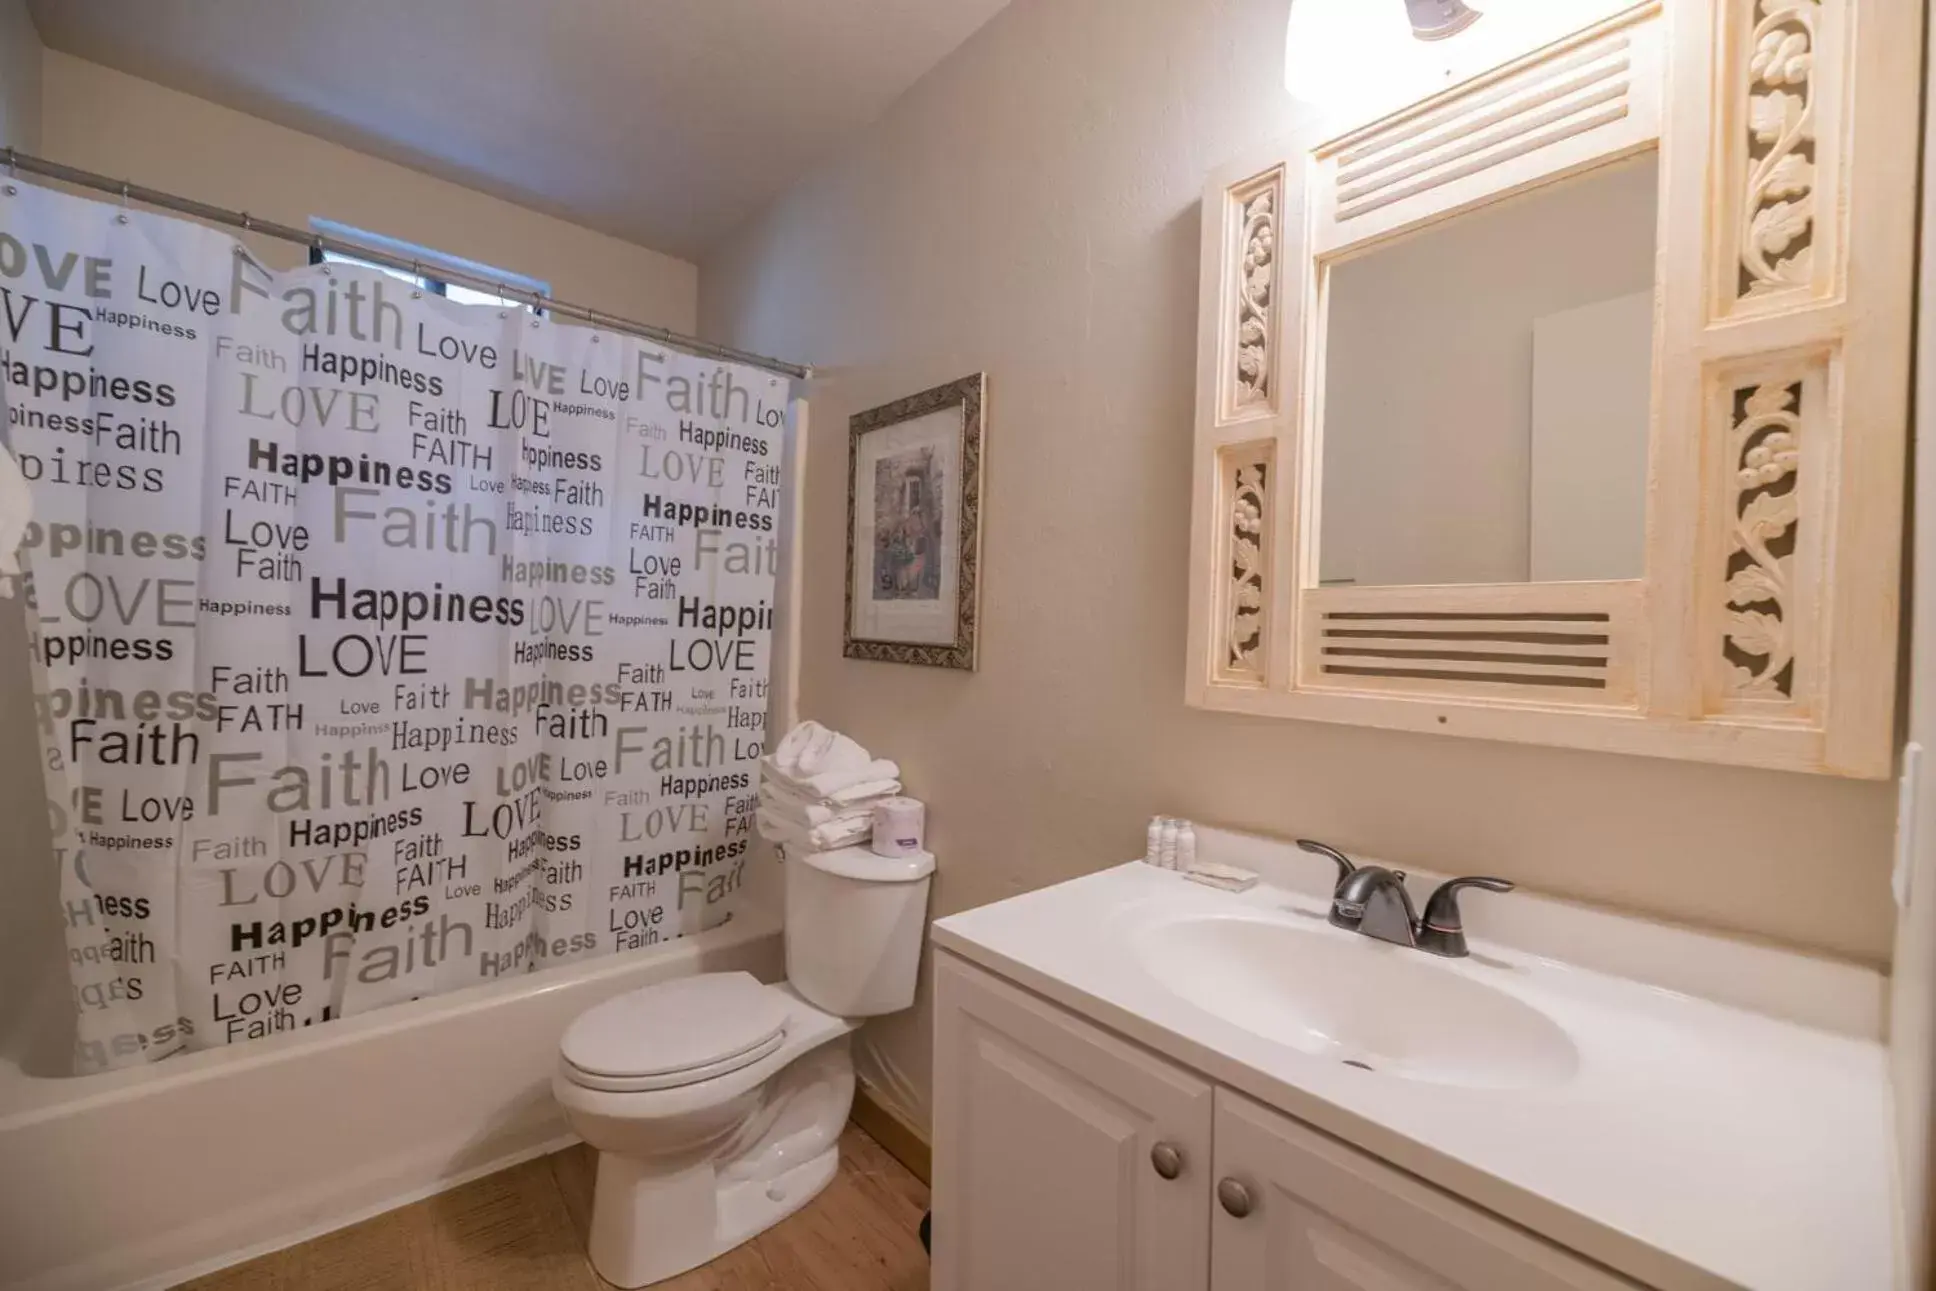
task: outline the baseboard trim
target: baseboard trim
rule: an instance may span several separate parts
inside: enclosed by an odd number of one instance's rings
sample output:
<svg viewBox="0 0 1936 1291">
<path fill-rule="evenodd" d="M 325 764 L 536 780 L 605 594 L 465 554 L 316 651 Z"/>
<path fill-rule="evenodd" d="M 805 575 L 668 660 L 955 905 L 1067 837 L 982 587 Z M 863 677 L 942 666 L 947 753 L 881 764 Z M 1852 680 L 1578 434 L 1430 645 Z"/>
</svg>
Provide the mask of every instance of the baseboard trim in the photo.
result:
<svg viewBox="0 0 1936 1291">
<path fill-rule="evenodd" d="M 850 1119 L 925 1185 L 932 1185 L 932 1149 L 925 1136 L 874 1094 L 863 1082 L 857 1087 Z"/>
</svg>

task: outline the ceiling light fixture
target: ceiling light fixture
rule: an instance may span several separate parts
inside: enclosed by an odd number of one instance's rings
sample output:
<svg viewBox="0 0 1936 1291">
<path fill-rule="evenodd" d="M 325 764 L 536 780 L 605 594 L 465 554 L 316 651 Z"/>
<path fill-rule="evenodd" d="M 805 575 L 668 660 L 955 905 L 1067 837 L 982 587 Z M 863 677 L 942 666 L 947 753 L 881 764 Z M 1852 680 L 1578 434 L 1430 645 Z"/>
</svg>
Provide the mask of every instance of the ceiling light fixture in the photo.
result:
<svg viewBox="0 0 1936 1291">
<path fill-rule="evenodd" d="M 1414 37 L 1423 41 L 1434 41 L 1447 39 L 1463 31 L 1483 15 L 1479 12 L 1470 8 L 1461 0 L 1404 0 Z"/>
<path fill-rule="evenodd" d="M 1406 0 L 1291 0 L 1286 39 L 1286 86 L 1294 97 L 1316 111 L 1326 134 L 1344 132 L 1485 72 L 1633 6 L 1634 0 Z"/>
</svg>

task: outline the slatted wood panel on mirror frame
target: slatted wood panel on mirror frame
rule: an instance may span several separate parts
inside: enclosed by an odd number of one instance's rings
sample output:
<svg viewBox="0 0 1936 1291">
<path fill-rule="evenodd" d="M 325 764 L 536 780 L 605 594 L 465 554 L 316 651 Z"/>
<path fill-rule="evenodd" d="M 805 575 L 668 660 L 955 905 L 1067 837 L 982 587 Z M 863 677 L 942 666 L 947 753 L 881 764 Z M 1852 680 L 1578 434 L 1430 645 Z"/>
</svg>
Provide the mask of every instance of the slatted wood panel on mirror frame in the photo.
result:
<svg viewBox="0 0 1936 1291">
<path fill-rule="evenodd" d="M 1317 588 L 1305 595 L 1302 621 L 1308 635 L 1299 652 L 1304 689 L 1350 692 L 1369 684 L 1428 695 L 1467 695 L 1550 706 L 1633 706 L 1638 686 L 1636 642 L 1642 585 L 1636 581 L 1512 584 L 1404 588 L 1360 587 Z"/>
<path fill-rule="evenodd" d="M 1661 23 L 1621 24 L 1526 66 L 1520 74 L 1491 80 L 1469 92 L 1404 116 L 1388 128 L 1358 132 L 1334 149 L 1322 151 L 1320 202 L 1313 211 L 1313 254 L 1373 241 L 1462 205 L 1475 195 L 1489 196 L 1519 185 L 1524 177 L 1545 179 L 1651 145 L 1660 132 Z"/>
<path fill-rule="evenodd" d="M 1186 701 L 1210 709 L 1874 778 L 1893 770 L 1922 6 L 1885 0 L 1651 0 L 1503 67 L 1333 140 L 1294 138 L 1240 159 L 1210 179 L 1203 220 Z M 1319 584 L 1326 296 L 1330 267 L 1440 220 L 1657 148 L 1660 179 L 1644 578 L 1632 582 L 1341 588 Z"/>
</svg>

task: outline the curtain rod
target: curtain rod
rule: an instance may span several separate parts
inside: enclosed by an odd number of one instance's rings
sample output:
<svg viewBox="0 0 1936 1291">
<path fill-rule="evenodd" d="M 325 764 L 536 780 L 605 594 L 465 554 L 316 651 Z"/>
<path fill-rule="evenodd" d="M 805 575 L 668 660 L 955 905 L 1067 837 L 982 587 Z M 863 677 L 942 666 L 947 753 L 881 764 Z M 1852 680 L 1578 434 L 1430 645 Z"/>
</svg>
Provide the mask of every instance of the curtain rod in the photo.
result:
<svg viewBox="0 0 1936 1291">
<path fill-rule="evenodd" d="M 307 231 L 57 163 L 9 147 L 0 152 L 8 172 L 23 171 L 218 224 L 364 260 L 420 276 L 433 270 L 436 278 L 510 298 L 521 295 L 503 283 L 436 264 L 429 266 L 380 248 L 324 234 Z M 718 344 L 529 292 L 533 306 L 613 331 L 632 334 L 705 357 L 732 360 L 799 379 L 811 378 L 812 368 Z"/>
</svg>

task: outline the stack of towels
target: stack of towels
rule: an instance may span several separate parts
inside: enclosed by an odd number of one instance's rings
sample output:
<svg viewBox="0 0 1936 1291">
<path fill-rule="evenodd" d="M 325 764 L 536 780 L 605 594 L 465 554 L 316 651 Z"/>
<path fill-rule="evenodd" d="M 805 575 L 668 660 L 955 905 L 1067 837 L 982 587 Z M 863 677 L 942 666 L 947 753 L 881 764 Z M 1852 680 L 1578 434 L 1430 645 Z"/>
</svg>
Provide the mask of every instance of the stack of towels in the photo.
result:
<svg viewBox="0 0 1936 1291">
<path fill-rule="evenodd" d="M 809 720 L 792 729 L 762 761 L 763 776 L 759 792 L 758 824 L 763 838 L 806 851 L 826 851 L 861 843 L 871 839 L 873 806 L 878 800 L 898 795 L 902 788 L 896 762 L 876 758 L 852 739 Z"/>
</svg>

